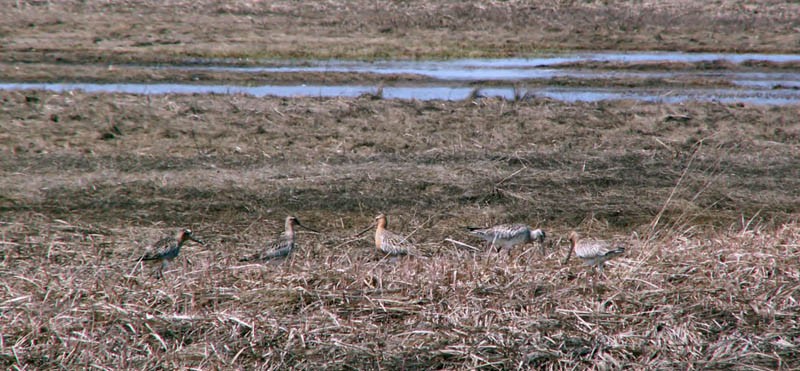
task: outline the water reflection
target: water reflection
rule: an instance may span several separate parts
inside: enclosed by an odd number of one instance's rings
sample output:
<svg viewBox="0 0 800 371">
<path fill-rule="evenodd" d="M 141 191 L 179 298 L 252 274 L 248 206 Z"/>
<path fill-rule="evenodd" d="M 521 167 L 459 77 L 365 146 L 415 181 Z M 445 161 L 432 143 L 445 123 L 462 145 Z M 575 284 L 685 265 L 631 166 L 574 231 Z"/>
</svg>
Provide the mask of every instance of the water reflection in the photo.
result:
<svg viewBox="0 0 800 371">
<path fill-rule="evenodd" d="M 485 97 L 499 97 L 510 100 L 521 97 L 544 97 L 569 102 L 591 102 L 622 99 L 654 102 L 675 103 L 689 101 L 717 101 L 725 103 L 739 102 L 770 105 L 794 104 L 800 102 L 800 89 L 683 89 L 679 90 L 667 89 L 592 88 L 572 87 L 553 87 L 522 89 L 516 89 L 512 87 L 498 87 L 484 88 L 437 86 L 387 87 L 341 85 L 335 86 L 310 85 L 290 86 L 273 85 L 253 86 L 172 84 L 101 84 L 79 83 L 0 83 L 0 90 L 45 90 L 59 92 L 77 90 L 93 93 L 121 93 L 151 95 L 156 94 L 244 94 L 260 97 L 266 96 L 289 97 L 355 97 L 365 94 L 380 94 L 384 99 L 429 100 L 463 100 L 475 95 Z"/>
<path fill-rule="evenodd" d="M 346 73 L 409 74 L 444 80 L 462 81 L 544 79 L 563 77 L 586 79 L 643 78 L 672 78 L 680 76 L 709 77 L 726 77 L 744 79 L 750 77 L 741 77 L 742 73 L 726 71 L 651 71 L 589 70 L 577 68 L 553 68 L 564 63 L 590 62 L 649 63 L 655 62 L 668 63 L 688 63 L 720 61 L 738 64 L 748 61 L 759 61 L 777 63 L 800 63 L 800 55 L 782 54 L 735 54 L 713 53 L 649 52 L 638 53 L 582 53 L 567 55 L 554 55 L 531 58 L 479 59 L 461 59 L 441 61 L 372 61 L 316 60 L 281 61 L 269 60 L 259 62 L 260 66 L 233 66 L 224 64 L 236 63 L 231 60 L 194 60 L 192 65 L 160 67 L 170 69 L 229 72 L 238 73 L 287 73 L 296 72 L 319 73 Z M 791 72 L 767 73 L 753 72 L 756 79 L 790 79 L 800 81 L 800 74 Z"/>
<path fill-rule="evenodd" d="M 800 73 L 786 66 L 782 69 L 641 70 L 623 69 L 592 69 L 567 67 L 564 63 L 587 62 L 620 62 L 625 63 L 722 61 L 737 64 L 749 61 L 760 61 L 778 63 L 800 63 L 800 55 L 778 54 L 735 54 L 660 52 L 639 52 L 635 53 L 582 53 L 537 56 L 533 58 L 481 59 L 464 59 L 440 61 L 382 61 L 306 60 L 286 61 L 274 60 L 258 61 L 259 66 L 235 66 L 242 61 L 220 59 L 210 60 L 192 60 L 186 65 L 154 66 L 120 66 L 120 68 L 203 71 L 223 71 L 227 73 L 286 73 L 290 72 L 329 73 L 343 72 L 381 75 L 412 74 L 429 78 L 414 85 L 377 87 L 372 85 L 268 85 L 257 86 L 144 83 L 116 84 L 66 83 L 0 84 L 2 90 L 41 89 L 55 91 L 80 90 L 93 93 L 172 94 L 246 94 L 255 96 L 306 97 L 353 97 L 365 94 L 377 94 L 387 99 L 462 100 L 474 95 L 514 99 L 525 95 L 548 98 L 571 102 L 627 99 L 670 103 L 694 100 L 701 101 L 742 102 L 761 104 L 792 104 L 800 102 Z M 670 79 L 670 87 L 636 88 L 612 87 L 605 88 L 547 85 L 557 78 L 570 78 L 579 85 L 581 80 L 610 81 L 625 79 L 649 80 L 658 85 L 658 79 Z M 740 89 L 691 88 L 693 79 L 706 80 L 717 86 L 731 85 Z M 544 87 L 525 90 L 515 89 L 510 85 L 528 80 Z M 485 86 L 484 81 L 501 81 L 507 86 Z M 686 88 L 679 87 L 682 81 L 688 82 Z"/>
</svg>

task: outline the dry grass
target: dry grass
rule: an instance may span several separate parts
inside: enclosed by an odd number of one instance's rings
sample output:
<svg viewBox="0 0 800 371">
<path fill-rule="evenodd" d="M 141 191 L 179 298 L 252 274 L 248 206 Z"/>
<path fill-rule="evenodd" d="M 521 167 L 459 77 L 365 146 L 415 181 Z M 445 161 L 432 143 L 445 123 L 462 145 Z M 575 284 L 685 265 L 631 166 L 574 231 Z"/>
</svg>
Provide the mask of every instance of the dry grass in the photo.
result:
<svg viewBox="0 0 800 371">
<path fill-rule="evenodd" d="M 136 238 L 129 229 L 101 231 L 89 226 L 32 220 L 3 224 L 2 365 L 11 368 L 246 368 L 491 368 L 685 368 L 796 369 L 798 364 L 800 272 L 796 261 L 800 248 L 800 226 L 795 221 L 768 231 L 756 225 L 703 235 L 673 234 L 653 241 L 634 241 L 626 255 L 613 263 L 606 278 L 589 285 L 584 268 L 576 263 L 561 267 L 556 251 L 543 258 L 533 246 L 511 258 L 483 253 L 471 254 L 437 243 L 438 252 L 429 259 L 405 259 L 393 263 L 371 256 L 364 240 L 341 245 L 348 231 L 332 231 L 326 235 L 300 235 L 302 249 L 288 261 L 265 265 L 236 263 L 241 248 L 226 238 L 216 238 L 210 249 L 190 248 L 185 252 L 188 261 L 178 265 L 160 282 L 144 271 L 132 270 L 130 240 Z"/>
<path fill-rule="evenodd" d="M 118 82 L 140 83 L 147 82 L 206 84 L 213 83 L 229 85 L 284 84 L 300 84 L 304 83 L 327 84 L 349 84 L 354 85 L 368 83 L 384 82 L 393 84 L 418 83 L 431 80 L 421 75 L 403 74 L 339 73 L 247 73 L 179 70 L 173 69 L 159 69 L 151 67 L 125 66 L 90 65 L 54 64 L 38 64 L 28 63 L 22 68 L 17 64 L 0 64 L 0 76 L 3 76 L 3 82 L 68 82 L 105 83 Z M 658 81 L 667 86 L 671 81 Z M 636 82 L 630 80 L 626 86 Z"/>
<path fill-rule="evenodd" d="M 685 368 L 794 369 L 800 367 L 798 307 L 800 239 L 797 108 L 710 104 L 661 105 L 626 102 L 570 104 L 521 98 L 517 103 L 482 98 L 461 102 L 417 102 L 371 99 L 289 99 L 234 96 L 140 96 L 13 92 L 0 95 L 0 163 L 5 174 L 0 180 L 0 364 L 8 368 L 259 368 L 263 369 L 434 368 Z M 461 227 L 511 221 L 528 222 L 547 229 L 551 242 L 544 258 L 533 245 L 516 251 L 513 257 L 470 251 L 444 240 L 451 239 L 477 245 Z M 626 255 L 610 263 L 606 278 L 591 281 L 578 261 L 562 266 L 565 243 L 560 239 L 573 228 L 592 236 L 631 238 Z M 161 281 L 133 262 L 147 242 L 186 225 L 210 243 L 205 247 L 190 244 Z M 412 235 L 429 258 L 388 261 L 372 252 L 370 237 L 350 238 L 380 212 L 388 212 L 391 230 Z M 294 214 L 324 234 L 300 233 L 300 250 L 288 261 L 263 265 L 237 262 L 280 232 L 285 215 Z"/>
<path fill-rule="evenodd" d="M 800 264 L 799 131 L 796 108 L 711 104 L 660 105 L 629 102 L 570 104 L 519 97 L 513 102 L 473 97 L 463 102 L 411 102 L 378 99 L 288 99 L 235 96 L 135 96 L 29 92 L 0 92 L 0 365 L 10 369 L 288 369 L 477 369 L 619 369 L 800 369 Z M 384 58 L 526 56 L 545 50 L 582 49 L 798 52 L 797 4 L 782 2 L 620 2 L 440 2 L 152 1 L 10 1 L 0 5 L 1 71 L 29 67 L 27 78 L 97 78 L 99 66 L 64 66 L 57 63 L 149 63 L 197 57 L 293 57 Z M 445 240 L 477 244 L 460 227 L 514 221 L 545 227 L 551 239 L 545 257 L 530 245 L 509 256 L 470 251 Z M 574 228 L 587 235 L 628 239 L 628 252 L 608 265 L 606 279 L 591 278 L 577 261 L 562 266 L 563 236 Z M 350 238 L 379 212 L 388 212 L 391 230 L 411 234 L 429 258 L 389 261 L 373 253 L 368 237 Z M 146 244 L 179 227 L 192 227 L 208 246 L 188 245 L 162 281 L 134 261 Z M 281 230 L 284 216 L 294 214 L 324 234 L 299 233 L 300 250 L 289 260 L 268 265 L 238 263 Z M 133 71 L 128 79 L 229 80 L 229 75 L 179 76 Z"/>
<path fill-rule="evenodd" d="M 712 104 L 665 105 L 625 102 L 573 105 L 532 99 L 516 103 L 487 99 L 463 102 L 411 102 L 368 99 L 285 99 L 203 96 L 153 96 L 62 94 L 35 92 L 2 94 L 5 105 L 0 112 L 0 138 L 4 143 L 0 160 L 9 175 L 0 180 L 6 212 L 34 211 L 71 221 L 78 209 L 84 223 L 141 224 L 157 219 L 173 226 L 229 219 L 238 226 L 266 216 L 280 220 L 301 208 L 314 214 L 318 220 L 343 216 L 345 225 L 380 211 L 410 215 L 440 213 L 438 218 L 454 225 L 483 224 L 513 220 L 556 225 L 577 225 L 586 220 L 599 220 L 614 231 L 646 225 L 659 213 L 680 175 L 686 173 L 678 193 L 662 214 L 661 224 L 689 222 L 703 226 L 726 226 L 742 217 L 756 215 L 769 227 L 797 211 L 798 170 L 794 163 L 799 135 L 794 107 L 746 107 Z"/>
<path fill-rule="evenodd" d="M 362 0 L 313 2 L 281 1 L 136 1 L 114 2 L 90 0 L 86 1 L 7 1 L 0 5 L 0 60 L 7 62 L 36 62 L 49 61 L 91 63 L 169 62 L 194 57 L 255 58 L 354 58 L 360 59 L 525 56 L 547 51 L 576 50 L 661 50 L 795 53 L 800 51 L 797 16 L 800 6 L 796 2 L 727 0 L 711 2 L 683 1 L 559 1 L 407 1 L 375 2 Z"/>
</svg>

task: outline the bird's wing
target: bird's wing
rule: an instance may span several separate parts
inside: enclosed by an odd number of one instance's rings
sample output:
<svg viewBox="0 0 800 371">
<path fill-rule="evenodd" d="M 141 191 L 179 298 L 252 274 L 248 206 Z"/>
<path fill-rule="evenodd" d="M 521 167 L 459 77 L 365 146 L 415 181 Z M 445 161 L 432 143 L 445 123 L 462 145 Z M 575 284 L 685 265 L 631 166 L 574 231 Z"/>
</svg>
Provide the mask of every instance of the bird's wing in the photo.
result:
<svg viewBox="0 0 800 371">
<path fill-rule="evenodd" d="M 174 237 L 170 236 L 171 237 L 165 237 L 150 246 L 144 254 L 140 260 L 154 260 L 162 258 L 173 250 L 178 247 L 178 241 Z"/>
<path fill-rule="evenodd" d="M 486 239 L 490 239 L 493 237 L 487 237 L 487 233 L 491 233 L 491 228 L 473 227 L 465 227 L 468 229 L 469 233 L 478 237 Z"/>
<path fill-rule="evenodd" d="M 497 225 L 487 228 L 479 228 L 471 229 L 470 233 L 491 242 L 492 241 L 500 239 L 509 239 L 523 231 L 527 231 L 528 227 L 522 224 L 500 224 L 502 225 Z"/>
<path fill-rule="evenodd" d="M 412 255 L 416 254 L 416 251 L 411 243 L 404 237 L 389 231 L 384 231 L 381 237 L 381 246 L 383 251 L 388 254 L 395 255 L 403 255 L 407 254 Z"/>
<path fill-rule="evenodd" d="M 268 260 L 272 259 L 285 257 L 289 255 L 293 250 L 293 246 L 289 245 L 284 247 L 263 252 L 259 257 L 260 260 Z"/>
<path fill-rule="evenodd" d="M 242 261 L 259 260 L 266 260 L 288 256 L 292 251 L 294 247 L 294 243 L 293 239 L 283 233 L 278 239 L 269 243 L 267 247 L 260 252 L 248 258 L 242 259 Z"/>
<path fill-rule="evenodd" d="M 520 224 L 504 224 L 502 225 L 498 225 L 492 228 L 494 232 L 494 239 L 510 239 L 523 233 L 528 233 L 528 226 Z"/>
<path fill-rule="evenodd" d="M 575 250 L 576 255 L 585 259 L 592 259 L 606 256 L 607 255 L 615 255 L 624 252 L 624 247 L 614 248 L 610 242 L 598 240 L 589 240 L 587 241 L 581 241 L 578 245 Z"/>
</svg>

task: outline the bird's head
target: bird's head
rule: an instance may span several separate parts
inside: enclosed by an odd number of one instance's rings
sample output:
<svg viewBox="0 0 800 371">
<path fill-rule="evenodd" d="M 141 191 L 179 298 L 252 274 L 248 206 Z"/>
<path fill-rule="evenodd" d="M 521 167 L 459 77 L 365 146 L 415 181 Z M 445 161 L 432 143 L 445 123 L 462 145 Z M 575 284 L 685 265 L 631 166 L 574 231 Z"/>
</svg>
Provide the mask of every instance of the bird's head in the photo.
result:
<svg viewBox="0 0 800 371">
<path fill-rule="evenodd" d="M 375 224 L 376 226 L 385 228 L 387 224 L 387 219 L 385 215 L 385 214 L 382 213 L 375 217 Z"/>
<path fill-rule="evenodd" d="M 188 240 L 191 240 L 200 244 L 204 244 L 204 240 L 203 242 L 200 238 L 195 237 L 192 230 L 187 228 L 179 232 L 179 237 L 178 239 L 180 242 L 184 242 Z"/>
<path fill-rule="evenodd" d="M 530 236 L 531 240 L 539 242 L 541 244 L 543 244 L 546 238 L 546 234 L 544 230 L 540 229 L 530 230 Z"/>
<path fill-rule="evenodd" d="M 579 238 L 579 236 L 577 232 L 576 231 L 572 231 L 569 235 L 568 239 L 573 247 L 578 242 Z"/>
</svg>

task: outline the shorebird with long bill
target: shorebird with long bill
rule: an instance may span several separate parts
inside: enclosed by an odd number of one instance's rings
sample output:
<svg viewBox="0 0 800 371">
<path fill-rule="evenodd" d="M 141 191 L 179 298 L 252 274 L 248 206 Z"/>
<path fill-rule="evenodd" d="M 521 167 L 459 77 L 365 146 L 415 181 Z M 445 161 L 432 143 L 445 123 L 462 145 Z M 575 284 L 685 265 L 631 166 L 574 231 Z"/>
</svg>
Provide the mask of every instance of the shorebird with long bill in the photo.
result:
<svg viewBox="0 0 800 371">
<path fill-rule="evenodd" d="M 144 253 L 136 262 L 144 261 L 161 263 L 160 267 L 156 272 L 156 277 L 159 278 L 163 277 L 163 272 L 175 258 L 179 255 L 181 248 L 185 242 L 191 240 L 202 245 L 205 243 L 200 239 L 195 237 L 191 229 L 182 229 L 173 236 L 164 237 L 148 247 Z"/>
<path fill-rule="evenodd" d="M 485 240 L 488 246 L 495 247 L 498 251 L 502 249 L 510 249 L 519 244 L 523 244 L 535 241 L 539 242 L 543 253 L 544 251 L 544 241 L 546 237 L 546 233 L 540 229 L 536 229 L 524 224 L 502 224 L 487 228 L 473 227 L 467 227 L 469 233 Z"/>
<path fill-rule="evenodd" d="M 288 216 L 285 220 L 285 227 L 284 231 L 276 240 L 269 242 L 265 248 L 260 252 L 254 255 L 240 259 L 240 261 L 264 261 L 281 258 L 284 258 L 290 255 L 296 247 L 295 240 L 295 227 L 300 227 L 313 232 L 317 233 L 319 232 L 302 224 L 299 219 L 293 216 Z"/>
<path fill-rule="evenodd" d="M 581 240 L 577 232 L 573 231 L 569 236 L 570 246 L 566 258 L 562 264 L 566 264 L 569 260 L 573 252 L 588 265 L 594 269 L 596 266 L 602 275 L 605 262 L 618 256 L 625 252 L 625 247 L 621 246 L 616 246 L 609 241 L 588 239 L 586 240 Z"/>
<path fill-rule="evenodd" d="M 373 228 L 375 228 L 375 233 L 374 237 L 375 241 L 375 246 L 378 251 L 390 256 L 401 256 L 406 255 L 417 256 L 418 254 L 414 247 L 407 238 L 392 232 L 386 229 L 387 221 L 385 214 L 381 213 L 376 217 L 374 222 L 368 227 L 356 235 L 360 235 Z"/>
</svg>

